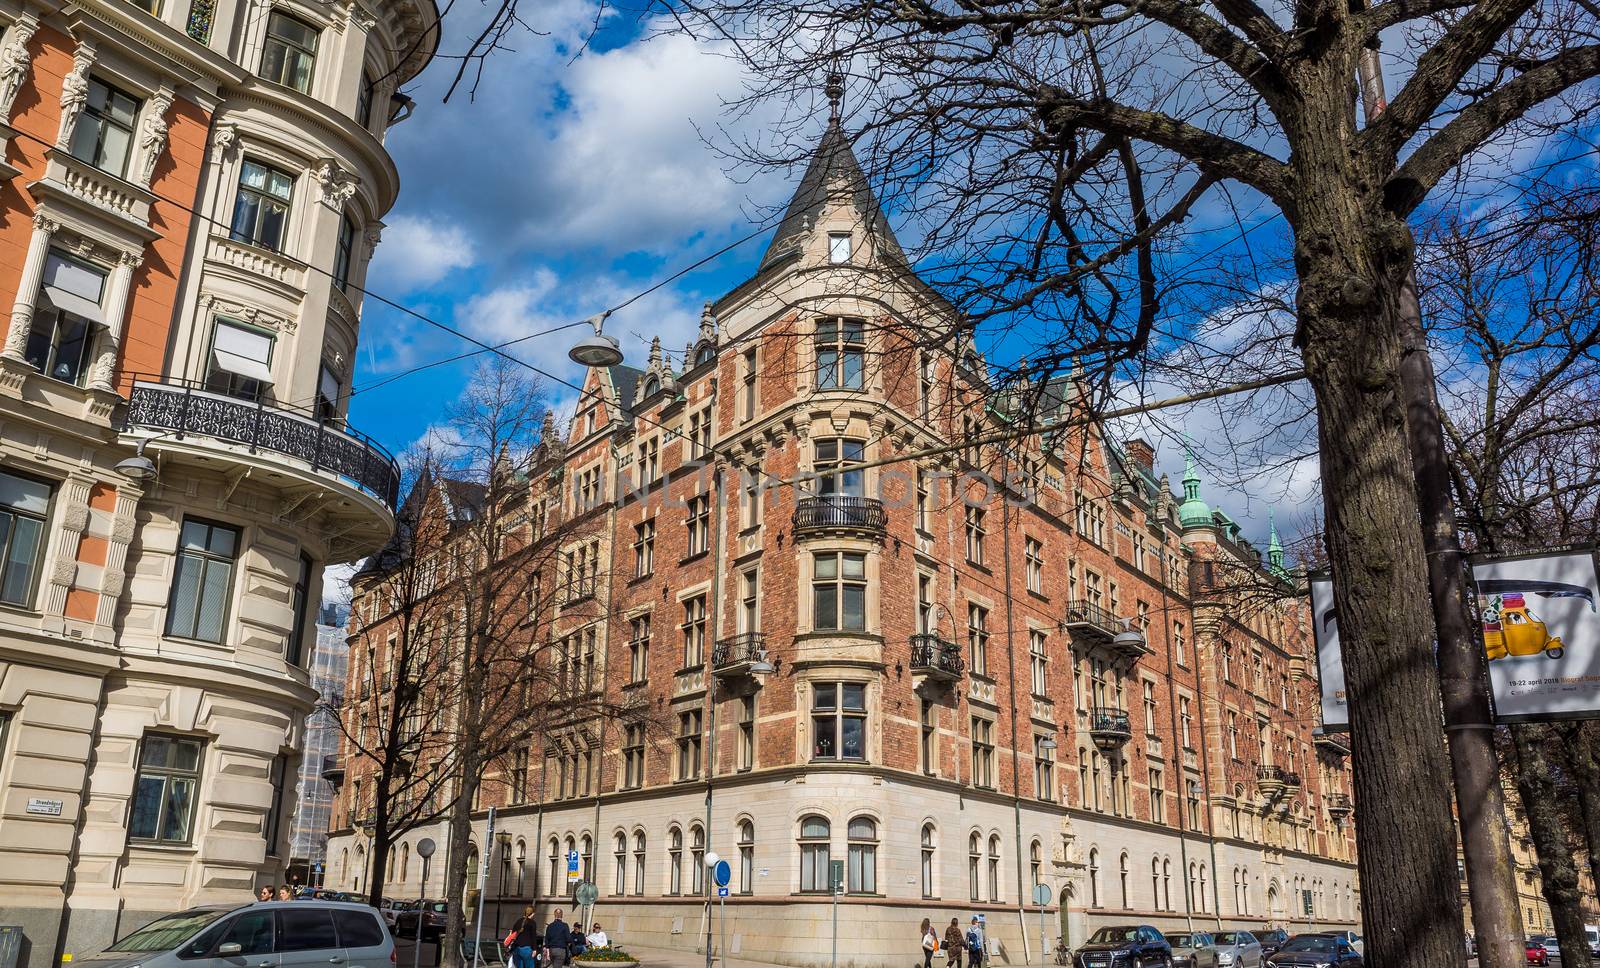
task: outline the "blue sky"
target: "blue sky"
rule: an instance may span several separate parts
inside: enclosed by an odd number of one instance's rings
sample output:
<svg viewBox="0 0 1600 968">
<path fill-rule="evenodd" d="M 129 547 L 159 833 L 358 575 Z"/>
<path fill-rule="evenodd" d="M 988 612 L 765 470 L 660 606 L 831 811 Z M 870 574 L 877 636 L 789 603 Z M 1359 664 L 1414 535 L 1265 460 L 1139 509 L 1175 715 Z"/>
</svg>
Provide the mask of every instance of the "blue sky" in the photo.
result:
<svg viewBox="0 0 1600 968">
<path fill-rule="evenodd" d="M 683 36 L 660 36 L 652 22 L 613 9 L 585 51 L 575 56 L 595 21 L 595 0 L 550 0 L 537 6 L 539 25 L 549 35 L 516 37 L 517 49 L 490 58 L 474 99 L 463 93 L 440 103 L 455 63 L 439 59 L 411 88 L 417 113 L 389 133 L 388 144 L 402 174 L 402 194 L 387 223 L 368 281 L 368 289 L 491 343 L 567 324 L 613 305 L 739 238 L 786 200 L 798 171 L 758 173 L 732 166 L 716 147 L 763 128 L 762 114 L 729 117 L 725 101 L 741 94 L 743 78 L 736 62 Z M 468 351 L 464 342 L 369 298 L 365 306 L 350 422 L 399 452 L 428 432 L 467 379 L 471 361 L 431 369 L 361 392 L 411 366 Z M 613 316 L 607 325 L 632 363 L 642 365 L 652 334 L 678 352 L 698 325 L 700 306 L 747 278 L 766 241 L 764 234 Z M 1265 541 L 1268 502 L 1277 505 L 1284 530 L 1295 531 L 1316 492 L 1314 467 L 1301 460 L 1252 481 L 1252 494 L 1210 482 L 1207 498 L 1245 524 L 1247 535 Z M 1153 429 L 1161 464 L 1176 484 L 1184 466 L 1177 430 L 1185 427 L 1202 445 L 1220 436 L 1217 415 L 1197 412 Z M 519 345 L 517 356 L 575 383 L 582 375 L 565 357 L 570 331 Z M 445 51 L 458 52 L 470 26 L 470 16 L 446 23 Z M 1239 230 L 1220 202 L 1206 213 L 1224 242 Z M 1223 445 L 1209 477 L 1227 476 Z M 551 386 L 567 402 L 571 391 Z"/>
</svg>

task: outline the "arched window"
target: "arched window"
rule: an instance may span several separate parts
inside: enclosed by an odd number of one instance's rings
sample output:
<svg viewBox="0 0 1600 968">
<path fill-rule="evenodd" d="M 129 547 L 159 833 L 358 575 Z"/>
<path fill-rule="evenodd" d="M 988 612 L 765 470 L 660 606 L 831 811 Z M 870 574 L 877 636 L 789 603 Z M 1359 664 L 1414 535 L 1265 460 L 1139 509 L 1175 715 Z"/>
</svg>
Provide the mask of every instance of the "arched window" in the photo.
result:
<svg viewBox="0 0 1600 968">
<path fill-rule="evenodd" d="M 976 901 L 981 900 L 980 888 L 981 839 L 979 833 L 975 832 L 969 836 L 969 892 L 971 900 Z"/>
<path fill-rule="evenodd" d="M 398 872 L 398 879 L 400 883 L 404 884 L 408 877 L 410 851 L 409 844 L 402 844 L 400 851 L 400 864 Z"/>
<path fill-rule="evenodd" d="M 398 869 L 398 845 L 392 843 L 389 848 L 384 877 L 385 885 L 394 879 Z"/>
<path fill-rule="evenodd" d="M 634 835 L 634 877 L 633 892 L 635 896 L 643 895 L 645 884 L 646 854 L 646 837 L 643 831 L 636 831 Z"/>
<path fill-rule="evenodd" d="M 361 891 L 361 879 L 366 870 L 367 865 L 366 856 L 366 848 L 362 845 L 357 843 L 356 850 L 356 869 L 353 873 L 353 889 L 356 893 Z"/>
<path fill-rule="evenodd" d="M 748 820 L 740 822 L 738 829 L 739 873 L 739 894 L 749 894 L 753 893 L 754 854 L 755 837 L 753 823 Z"/>
<path fill-rule="evenodd" d="M 545 886 L 545 893 L 552 896 L 556 894 L 562 881 L 561 858 L 559 839 L 553 836 L 549 842 L 548 862 L 549 868 L 548 880 Z"/>
<path fill-rule="evenodd" d="M 342 883 L 348 871 L 348 867 L 349 853 L 348 848 L 341 849 L 339 865 L 339 873 L 336 879 L 336 883 Z"/>
<path fill-rule="evenodd" d="M 615 834 L 614 843 L 614 856 L 615 870 L 614 895 L 619 896 L 626 894 L 627 871 L 628 858 L 626 834 L 620 831 Z"/>
<path fill-rule="evenodd" d="M 1130 888 L 1129 879 L 1129 858 L 1127 853 L 1123 852 L 1119 859 L 1119 876 L 1121 900 L 1121 906 L 1124 910 L 1131 909 L 1129 892 Z"/>
<path fill-rule="evenodd" d="M 1175 910 L 1171 900 L 1170 886 L 1171 870 L 1171 863 L 1170 858 L 1163 860 L 1162 871 L 1162 889 L 1163 909 L 1170 911 Z"/>
<path fill-rule="evenodd" d="M 1000 885 L 1000 839 L 998 835 L 992 835 L 988 843 L 988 866 L 989 898 L 991 902 L 997 903 L 1001 900 Z"/>
<path fill-rule="evenodd" d="M 1030 884 L 1036 886 L 1041 883 L 1042 867 L 1042 846 L 1039 840 L 1035 839 L 1030 844 L 1029 852 L 1030 870 Z"/>
<path fill-rule="evenodd" d="M 1191 862 L 1188 869 L 1187 893 L 1188 903 L 1188 911 L 1193 912 L 1199 910 L 1198 899 L 1198 868 L 1196 864 Z"/>
<path fill-rule="evenodd" d="M 847 889 L 849 893 L 872 894 L 876 892 L 877 825 L 870 817 L 858 817 L 851 820 L 847 827 Z"/>
<path fill-rule="evenodd" d="M 1153 858 L 1151 866 L 1152 890 L 1152 907 L 1157 910 L 1163 909 L 1161 900 L 1160 879 L 1160 862 L 1159 858 Z"/>
<path fill-rule="evenodd" d="M 669 829 L 669 843 L 668 847 L 669 857 L 669 894 L 678 895 L 682 893 L 682 859 L 683 837 L 682 832 L 677 826 Z"/>
<path fill-rule="evenodd" d="M 526 841 L 518 840 L 516 844 L 516 894 L 520 897 L 526 896 L 526 858 L 527 850 Z"/>
<path fill-rule="evenodd" d="M 585 881 L 593 882 L 593 839 L 587 834 L 582 837 L 580 849 L 582 877 Z"/>
<path fill-rule="evenodd" d="M 644 385 L 644 397 L 647 398 L 659 392 L 661 388 L 660 380 L 654 376 L 649 376 Z"/>
<path fill-rule="evenodd" d="M 1233 896 L 1236 915 L 1243 915 L 1244 913 L 1241 891 L 1241 871 L 1235 867 L 1232 873 L 1233 879 Z"/>
<path fill-rule="evenodd" d="M 715 356 L 715 349 L 708 342 L 697 348 L 695 356 L 695 365 L 698 366 L 712 361 Z"/>
<path fill-rule="evenodd" d="M 1207 891 L 1207 864 L 1201 863 L 1199 869 L 1199 892 L 1200 910 L 1203 912 L 1209 912 L 1209 907 L 1210 903 Z"/>
<path fill-rule="evenodd" d="M 705 892 L 705 867 L 704 863 L 705 845 L 705 835 L 702 827 L 696 825 L 691 827 L 690 836 L 691 841 L 690 860 L 693 870 L 691 881 L 694 894 L 698 896 Z"/>
<path fill-rule="evenodd" d="M 1251 883 L 1248 868 L 1241 868 L 1241 895 L 1243 907 L 1243 913 L 1247 915 L 1252 914 L 1253 905 L 1251 898 Z"/>
<path fill-rule="evenodd" d="M 469 847 L 466 863 L 466 875 L 464 883 L 466 891 L 470 892 L 476 890 L 478 882 L 479 854 L 476 846 Z"/>
<path fill-rule="evenodd" d="M 1097 848 L 1091 848 L 1088 855 L 1089 888 L 1090 894 L 1089 903 L 1091 908 L 1101 908 L 1099 856 Z"/>
<path fill-rule="evenodd" d="M 829 890 L 829 874 L 831 826 L 825 818 L 813 815 L 801 819 L 799 841 L 801 857 L 801 872 L 800 891 L 821 892 Z"/>
<path fill-rule="evenodd" d="M 934 840 L 935 830 L 933 824 L 925 824 L 921 830 L 920 845 L 922 897 L 927 898 L 936 897 L 934 871 L 935 852 Z"/>
</svg>

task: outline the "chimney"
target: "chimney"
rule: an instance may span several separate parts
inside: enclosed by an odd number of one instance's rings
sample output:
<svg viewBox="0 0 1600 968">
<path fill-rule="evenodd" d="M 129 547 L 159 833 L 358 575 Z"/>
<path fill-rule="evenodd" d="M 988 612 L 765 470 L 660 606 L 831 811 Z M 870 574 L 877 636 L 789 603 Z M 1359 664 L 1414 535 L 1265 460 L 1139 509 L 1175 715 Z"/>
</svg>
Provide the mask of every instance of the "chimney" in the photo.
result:
<svg viewBox="0 0 1600 968">
<path fill-rule="evenodd" d="M 1154 449 L 1149 442 L 1141 438 L 1136 438 L 1127 442 L 1126 447 L 1126 454 L 1131 463 L 1153 476 L 1153 468 L 1155 453 Z"/>
</svg>

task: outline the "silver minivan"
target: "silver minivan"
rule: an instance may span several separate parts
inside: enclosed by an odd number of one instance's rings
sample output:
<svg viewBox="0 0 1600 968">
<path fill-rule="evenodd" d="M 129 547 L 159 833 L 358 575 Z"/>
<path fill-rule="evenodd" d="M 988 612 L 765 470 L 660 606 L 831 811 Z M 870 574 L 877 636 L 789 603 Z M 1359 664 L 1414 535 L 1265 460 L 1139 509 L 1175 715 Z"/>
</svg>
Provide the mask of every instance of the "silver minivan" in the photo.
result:
<svg viewBox="0 0 1600 968">
<path fill-rule="evenodd" d="M 202 906 L 164 916 L 131 933 L 89 958 L 74 960 L 80 968 L 314 968 L 392 968 L 396 961 L 392 938 L 379 913 L 368 905 L 322 901 L 297 901 Z"/>
</svg>

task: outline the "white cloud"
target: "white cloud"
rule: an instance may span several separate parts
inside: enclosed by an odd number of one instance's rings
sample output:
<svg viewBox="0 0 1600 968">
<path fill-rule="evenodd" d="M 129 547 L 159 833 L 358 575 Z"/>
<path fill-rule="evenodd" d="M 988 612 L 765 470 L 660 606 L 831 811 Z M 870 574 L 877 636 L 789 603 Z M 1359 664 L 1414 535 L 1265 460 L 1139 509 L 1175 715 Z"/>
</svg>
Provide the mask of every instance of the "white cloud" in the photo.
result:
<svg viewBox="0 0 1600 968">
<path fill-rule="evenodd" d="M 468 268 L 476 263 L 475 247 L 467 232 L 461 225 L 413 215 L 399 215 L 392 218 L 385 227 L 381 243 L 376 252 L 372 269 L 376 291 L 404 293 L 424 289 L 438 282 L 451 272 Z"/>
</svg>

